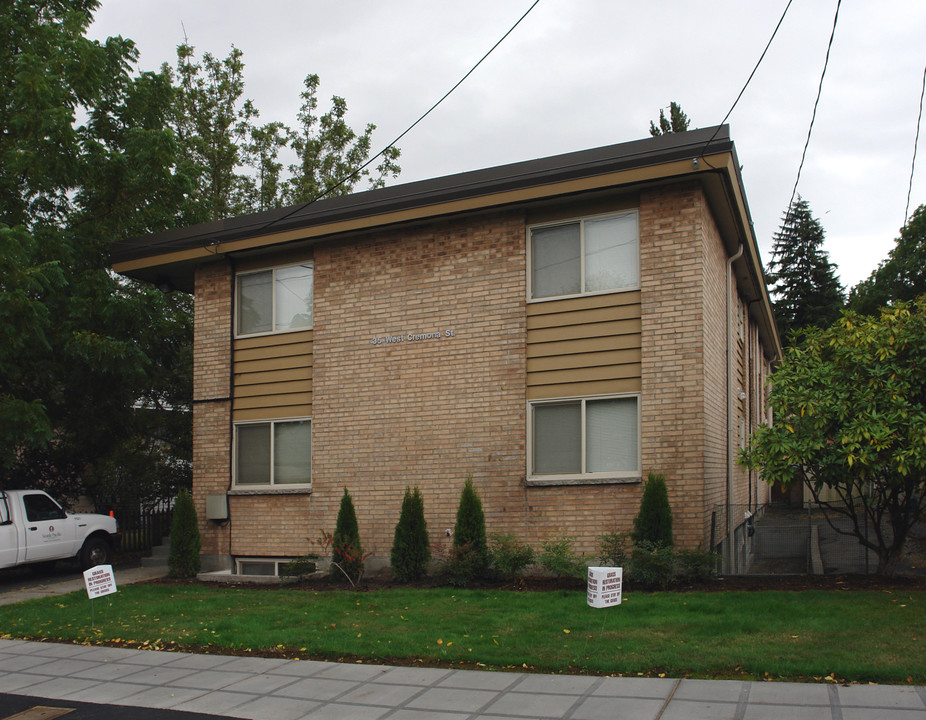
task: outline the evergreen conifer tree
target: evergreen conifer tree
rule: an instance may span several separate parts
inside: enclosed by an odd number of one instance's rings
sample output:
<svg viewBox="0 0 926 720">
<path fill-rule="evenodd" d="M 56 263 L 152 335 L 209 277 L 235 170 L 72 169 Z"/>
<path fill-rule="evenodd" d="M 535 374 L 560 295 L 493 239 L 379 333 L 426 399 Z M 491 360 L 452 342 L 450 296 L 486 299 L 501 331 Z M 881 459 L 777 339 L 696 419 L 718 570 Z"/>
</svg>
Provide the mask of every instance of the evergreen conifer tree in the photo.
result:
<svg viewBox="0 0 926 720">
<path fill-rule="evenodd" d="M 201 566 L 200 551 L 201 541 L 196 510 L 190 493 L 183 489 L 179 494 L 173 509 L 173 515 L 170 536 L 170 550 L 168 558 L 169 576 L 180 578 L 188 578 L 195 577 Z"/>
<path fill-rule="evenodd" d="M 844 291 L 836 275 L 836 266 L 830 262 L 828 254 L 823 248 L 825 233 L 821 223 L 812 215 L 807 201 L 799 196 L 784 217 L 781 227 L 775 235 L 771 261 L 767 269 L 775 317 L 783 342 L 789 343 L 788 337 L 794 332 L 809 326 L 826 327 L 838 319 L 845 300 Z"/>
<path fill-rule="evenodd" d="M 394 540 L 391 552 L 391 564 L 394 575 L 400 582 L 407 582 L 419 579 L 426 575 L 431 555 L 424 510 L 423 496 L 417 486 L 414 490 L 406 488 L 401 508 L 400 517 L 395 529 Z"/>
<path fill-rule="evenodd" d="M 633 522 L 633 530 L 631 534 L 634 543 L 648 542 L 658 547 L 672 547 L 674 543 L 672 526 L 673 520 L 664 475 L 650 472 L 644 487 L 639 511 Z"/>
<path fill-rule="evenodd" d="M 357 582 L 362 574 L 363 566 L 363 552 L 359 534 L 358 524 L 352 498 L 345 487 L 336 521 L 336 526 L 332 539 L 332 564 L 329 573 L 334 576 L 341 576 L 346 575 L 351 583 Z"/>
<path fill-rule="evenodd" d="M 470 475 L 465 482 L 458 507 L 453 540 L 455 550 L 459 553 L 464 553 L 471 558 L 474 573 L 478 575 L 484 572 L 488 565 L 488 553 L 487 548 L 485 520 L 481 502 Z"/>
</svg>

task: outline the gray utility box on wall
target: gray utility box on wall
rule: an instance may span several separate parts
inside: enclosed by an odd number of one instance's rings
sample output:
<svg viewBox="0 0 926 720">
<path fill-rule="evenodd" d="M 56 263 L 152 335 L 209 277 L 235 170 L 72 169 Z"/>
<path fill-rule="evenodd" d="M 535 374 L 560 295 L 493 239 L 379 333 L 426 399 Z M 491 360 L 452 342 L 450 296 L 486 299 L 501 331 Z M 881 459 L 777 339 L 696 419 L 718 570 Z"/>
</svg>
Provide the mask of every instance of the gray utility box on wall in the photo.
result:
<svg viewBox="0 0 926 720">
<path fill-rule="evenodd" d="M 206 495 L 206 519 L 216 521 L 224 521 L 229 519 L 227 495 L 224 494 Z"/>
</svg>

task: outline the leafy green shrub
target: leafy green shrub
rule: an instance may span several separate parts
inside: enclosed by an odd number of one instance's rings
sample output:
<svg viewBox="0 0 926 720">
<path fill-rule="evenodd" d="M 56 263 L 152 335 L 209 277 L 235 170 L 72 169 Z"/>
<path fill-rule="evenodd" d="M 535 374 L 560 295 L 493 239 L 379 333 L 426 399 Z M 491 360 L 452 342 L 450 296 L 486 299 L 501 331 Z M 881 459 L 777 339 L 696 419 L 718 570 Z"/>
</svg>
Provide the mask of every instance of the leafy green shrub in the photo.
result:
<svg viewBox="0 0 926 720">
<path fill-rule="evenodd" d="M 534 562 L 535 552 L 530 546 L 520 542 L 513 534 L 493 533 L 489 539 L 489 552 L 492 566 L 496 574 L 503 579 L 510 580 L 515 578 Z"/>
<path fill-rule="evenodd" d="M 634 543 L 648 542 L 665 547 L 673 546 L 672 516 L 664 475 L 650 472 L 644 488 L 639 511 L 633 522 L 633 530 L 631 534 Z"/>
<path fill-rule="evenodd" d="M 391 564 L 394 575 L 401 582 L 413 581 L 425 577 L 431 556 L 424 510 L 423 496 L 417 486 L 413 491 L 406 487 L 398 522 L 395 528 L 394 540 L 391 552 Z"/>
<path fill-rule="evenodd" d="M 486 540 L 485 518 L 481 502 L 470 475 L 465 482 L 458 506 L 453 538 L 453 544 L 456 549 L 466 549 L 465 554 L 469 556 L 467 561 L 472 567 L 475 576 L 483 576 L 488 566 L 488 554 Z"/>
<path fill-rule="evenodd" d="M 672 548 L 644 540 L 637 543 L 632 550 L 628 579 L 635 585 L 653 588 L 667 588 L 675 578 L 675 554 Z"/>
<path fill-rule="evenodd" d="M 330 574 L 334 576 L 346 576 L 352 585 L 359 581 L 363 571 L 363 554 L 356 515 L 351 496 L 345 487 L 336 521 L 336 525 L 331 544 L 331 561 Z"/>
<path fill-rule="evenodd" d="M 170 534 L 170 550 L 168 558 L 169 576 L 180 578 L 188 578 L 195 577 L 201 566 L 200 551 L 201 547 L 201 541 L 196 510 L 190 493 L 185 490 L 181 490 L 174 506 L 172 524 Z"/>
<path fill-rule="evenodd" d="M 628 548 L 629 538 L 628 534 L 613 533 L 608 533 L 598 538 L 598 558 L 601 565 L 612 567 L 624 567 L 628 564 L 629 550 Z"/>
<path fill-rule="evenodd" d="M 676 552 L 677 568 L 676 566 L 677 579 L 688 582 L 704 582 L 714 575 L 718 558 L 717 554 L 699 548 L 694 550 L 683 549 Z"/>
<path fill-rule="evenodd" d="M 539 562 L 543 568 L 554 575 L 561 577 L 568 577 L 585 578 L 587 574 L 587 566 L 584 558 L 573 550 L 573 544 L 576 538 L 575 536 L 562 536 L 557 538 L 553 538 L 542 543 L 542 551 L 539 557 Z"/>
</svg>

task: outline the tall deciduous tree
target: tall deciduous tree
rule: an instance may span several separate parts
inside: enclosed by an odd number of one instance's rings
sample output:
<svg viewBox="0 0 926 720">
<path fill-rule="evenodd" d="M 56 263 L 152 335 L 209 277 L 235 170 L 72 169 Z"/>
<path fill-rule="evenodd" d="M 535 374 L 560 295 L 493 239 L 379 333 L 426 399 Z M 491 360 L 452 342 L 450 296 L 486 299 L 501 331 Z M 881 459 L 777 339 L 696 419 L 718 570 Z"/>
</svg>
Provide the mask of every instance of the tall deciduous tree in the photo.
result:
<svg viewBox="0 0 926 720">
<path fill-rule="evenodd" d="M 793 332 L 809 326 L 825 327 L 837 319 L 844 304 L 844 292 L 836 274 L 836 269 L 823 247 L 825 232 L 819 221 L 813 217 L 807 201 L 799 196 L 784 217 L 779 231 L 775 234 L 772 255 L 767 271 L 774 313 L 780 334 L 786 339 Z"/>
<path fill-rule="evenodd" d="M 0 5 L 0 72 L 5 88 L 0 107 L 0 287 L 0 325 L 8 336 L 0 349 L 0 428 L 0 484 L 38 487 L 66 497 L 95 490 L 107 466 L 126 444 L 145 435 L 134 406 L 142 397 L 154 395 L 157 353 L 167 353 L 171 343 L 149 335 L 151 318 L 161 318 L 162 298 L 137 302 L 141 289 L 117 281 L 107 269 L 107 242 L 115 238 L 169 227 L 184 190 L 185 180 L 172 170 L 176 156 L 171 132 L 162 126 L 174 94 L 165 76 L 129 74 L 137 54 L 131 41 L 112 37 L 102 44 L 84 37 L 98 3 L 93 0 L 41 3 L 15 0 Z M 169 394 L 183 382 L 161 383 L 161 393 Z M 140 484 L 148 477 L 132 474 Z"/>
<path fill-rule="evenodd" d="M 876 314 L 881 307 L 900 301 L 907 301 L 926 293 L 926 205 L 920 205 L 902 230 L 888 256 L 870 276 L 852 289 L 849 299 L 849 306 L 860 313 Z"/>
<path fill-rule="evenodd" d="M 669 118 L 665 114 L 665 109 L 660 108 L 659 115 L 659 125 L 657 125 L 651 120 L 649 131 L 652 137 L 688 131 L 690 120 L 679 104 L 673 101 L 669 106 Z"/>
<path fill-rule="evenodd" d="M 760 425 L 741 459 L 751 468 L 760 469 L 768 482 L 784 484 L 805 483 L 837 532 L 855 536 L 861 544 L 878 554 L 878 573 L 893 574 L 912 526 L 926 514 L 926 372 L 926 297 L 888 309 L 876 317 L 862 316 L 848 310 L 832 327 L 807 329 L 798 343 L 788 348 L 784 360 L 771 377 L 770 405 L 777 420 L 773 426 Z M 848 526 L 836 522 L 838 517 L 847 518 Z"/>
</svg>

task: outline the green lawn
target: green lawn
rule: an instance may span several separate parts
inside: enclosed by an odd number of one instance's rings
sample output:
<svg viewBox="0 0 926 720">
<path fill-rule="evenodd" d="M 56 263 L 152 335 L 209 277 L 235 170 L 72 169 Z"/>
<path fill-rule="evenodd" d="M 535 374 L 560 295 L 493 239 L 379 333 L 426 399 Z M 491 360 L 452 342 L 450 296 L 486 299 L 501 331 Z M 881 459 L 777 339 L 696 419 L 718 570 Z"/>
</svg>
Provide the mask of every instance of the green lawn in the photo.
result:
<svg viewBox="0 0 926 720">
<path fill-rule="evenodd" d="M 683 593 L 630 593 L 620 607 L 598 610 L 587 607 L 583 591 L 521 592 L 490 590 L 410 589 L 317 592 L 295 589 L 245 589 L 191 585 L 132 585 L 92 603 L 83 592 L 0 607 L 0 637 L 103 643 L 220 653 L 286 654 L 307 658 L 390 663 L 450 664 L 497 669 L 524 668 L 546 672 L 788 679 L 825 679 L 926 683 L 926 591 L 830 591 Z"/>
</svg>

